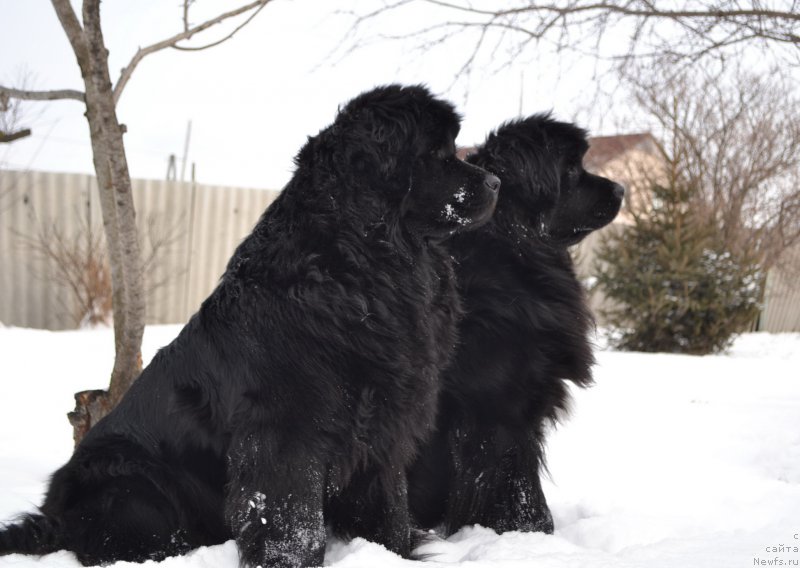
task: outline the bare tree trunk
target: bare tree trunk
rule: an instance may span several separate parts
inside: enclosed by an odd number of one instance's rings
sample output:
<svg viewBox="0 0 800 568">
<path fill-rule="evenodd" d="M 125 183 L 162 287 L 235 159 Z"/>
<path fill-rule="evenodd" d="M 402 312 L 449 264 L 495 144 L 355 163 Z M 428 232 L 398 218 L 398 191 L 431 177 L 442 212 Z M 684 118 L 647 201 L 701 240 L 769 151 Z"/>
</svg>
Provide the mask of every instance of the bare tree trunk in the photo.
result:
<svg viewBox="0 0 800 568">
<path fill-rule="evenodd" d="M 114 94 L 108 70 L 108 51 L 105 46 L 100 25 L 99 0 L 85 0 L 83 6 L 83 30 L 67 0 L 52 0 L 60 20 L 73 46 L 85 85 L 86 118 L 89 124 L 95 169 L 111 269 L 116 356 L 108 391 L 86 391 L 76 394 L 76 408 L 69 415 L 77 445 L 85 433 L 114 407 L 141 371 L 141 345 L 145 320 L 145 299 L 140 250 L 129 172 L 122 137 L 124 131 L 116 116 Z"/>
<path fill-rule="evenodd" d="M 84 20 L 92 64 L 92 86 L 87 82 L 87 109 L 91 109 L 88 115 L 104 225 L 116 234 L 115 244 L 110 246 L 109 253 L 112 266 L 116 266 L 116 271 L 112 270 L 112 287 L 116 290 L 112 298 L 115 323 L 116 358 L 109 388 L 112 405 L 116 404 L 141 371 L 141 344 L 145 321 L 145 296 L 141 257 L 130 178 L 123 141 L 123 129 L 116 116 L 113 88 L 108 71 L 108 52 L 105 46 L 100 26 L 99 0 L 89 0 L 84 3 Z M 100 147 L 106 148 L 105 161 Z M 117 325 L 118 313 L 122 321 Z"/>
</svg>

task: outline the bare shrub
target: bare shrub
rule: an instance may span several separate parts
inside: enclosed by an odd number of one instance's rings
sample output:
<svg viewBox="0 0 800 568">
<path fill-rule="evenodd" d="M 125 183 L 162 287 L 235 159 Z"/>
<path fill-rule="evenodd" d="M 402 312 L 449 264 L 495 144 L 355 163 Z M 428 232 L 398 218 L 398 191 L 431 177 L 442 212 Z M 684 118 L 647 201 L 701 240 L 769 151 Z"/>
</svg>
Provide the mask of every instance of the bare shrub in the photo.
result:
<svg viewBox="0 0 800 568">
<path fill-rule="evenodd" d="M 90 327 L 113 324 L 112 291 L 111 270 L 103 231 L 89 223 L 84 216 L 76 213 L 78 221 L 76 230 L 66 231 L 57 220 L 34 220 L 35 234 L 16 233 L 21 242 L 35 258 L 45 263 L 53 271 L 50 277 L 69 291 L 69 300 L 60 302 L 65 313 L 76 327 Z M 144 255 L 142 271 L 147 275 L 162 273 L 160 278 L 146 278 L 145 290 L 148 295 L 169 284 L 170 277 L 180 275 L 180 270 L 169 272 L 159 269 L 166 260 L 172 247 L 182 237 L 182 219 L 172 223 L 166 222 L 163 215 L 148 214 L 144 222 Z M 45 278 L 44 274 L 34 274 L 40 278 Z"/>
</svg>

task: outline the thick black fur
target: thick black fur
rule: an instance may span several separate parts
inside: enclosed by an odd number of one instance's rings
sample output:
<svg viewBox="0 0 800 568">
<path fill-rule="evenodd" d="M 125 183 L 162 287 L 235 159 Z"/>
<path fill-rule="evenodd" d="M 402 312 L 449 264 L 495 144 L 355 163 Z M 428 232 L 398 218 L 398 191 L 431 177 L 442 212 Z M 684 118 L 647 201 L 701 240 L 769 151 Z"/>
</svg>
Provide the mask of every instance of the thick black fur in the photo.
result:
<svg viewBox="0 0 800 568">
<path fill-rule="evenodd" d="M 322 565 L 327 521 L 338 534 L 368 537 L 401 554 L 410 554 L 405 471 L 419 443 L 433 427 L 440 372 L 452 353 L 460 311 L 450 257 L 440 240 L 457 230 L 486 221 L 495 206 L 499 179 L 455 157 L 454 141 L 460 122 L 451 105 L 432 97 L 424 87 L 387 86 L 361 95 L 342 108 L 334 123 L 309 140 L 299 153 L 293 178 L 235 252 L 217 288 L 171 344 L 159 351 L 114 411 L 90 431 L 67 464 L 54 474 L 39 514 L 30 515 L 0 532 L 0 553 L 41 554 L 68 548 L 86 565 L 155 559 L 236 538 L 243 565 L 275 568 Z"/>
<path fill-rule="evenodd" d="M 556 121 L 543 114 L 503 124 L 467 160 L 497 174 L 504 183 L 493 220 L 476 231 L 456 236 L 449 244 L 457 265 L 456 270 L 466 316 L 460 326 L 461 339 L 451 366 L 445 373 L 436 432 L 409 473 L 411 513 L 422 527 L 442 526 L 447 535 L 466 525 L 480 524 L 500 532 L 512 530 L 553 532 L 553 522 L 540 483 L 546 427 L 568 403 L 567 380 L 583 387 L 591 383 L 592 350 L 587 336 L 594 324 L 567 248 L 611 221 L 619 210 L 624 190 L 616 182 L 584 172 L 581 161 L 587 149 L 586 133 L 573 125 Z"/>
</svg>

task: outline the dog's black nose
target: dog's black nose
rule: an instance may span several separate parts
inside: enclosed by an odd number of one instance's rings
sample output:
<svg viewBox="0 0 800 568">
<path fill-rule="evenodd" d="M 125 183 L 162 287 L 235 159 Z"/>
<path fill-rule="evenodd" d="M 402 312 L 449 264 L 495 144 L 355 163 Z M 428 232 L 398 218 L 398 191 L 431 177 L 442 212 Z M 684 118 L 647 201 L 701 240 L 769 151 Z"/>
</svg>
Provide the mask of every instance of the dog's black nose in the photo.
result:
<svg viewBox="0 0 800 568">
<path fill-rule="evenodd" d="M 484 185 L 491 191 L 496 193 L 499 189 L 501 184 L 501 180 L 496 176 L 491 174 L 487 174 L 484 180 Z"/>
<path fill-rule="evenodd" d="M 621 185 L 617 183 L 614 183 L 613 186 L 612 190 L 613 196 L 617 199 L 622 200 L 624 196 L 625 192 L 625 188 Z"/>
</svg>

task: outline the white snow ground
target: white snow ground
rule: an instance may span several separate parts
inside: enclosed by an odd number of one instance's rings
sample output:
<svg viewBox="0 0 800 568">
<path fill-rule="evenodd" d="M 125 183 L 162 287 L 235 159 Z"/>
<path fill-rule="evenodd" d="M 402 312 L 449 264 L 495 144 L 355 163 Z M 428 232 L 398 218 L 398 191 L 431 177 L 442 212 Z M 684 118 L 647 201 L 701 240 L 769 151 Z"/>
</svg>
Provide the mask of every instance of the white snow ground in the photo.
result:
<svg viewBox="0 0 800 568">
<path fill-rule="evenodd" d="M 800 566 L 800 334 L 751 334 L 740 337 L 727 355 L 702 357 L 600 351 L 594 389 L 576 392 L 572 416 L 552 434 L 549 446 L 550 480 L 544 486 L 555 517 L 556 535 L 508 533 L 500 536 L 482 527 L 467 527 L 449 539 L 421 547 L 431 566 L 482 568 L 563 567 L 693 567 Z M 111 331 L 50 332 L 0 327 L 0 519 L 9 519 L 39 503 L 48 476 L 69 457 L 72 441 L 65 414 L 71 408 L 74 391 L 102 386 L 111 364 Z M 333 541 L 329 546 L 324 564 L 341 568 L 409 568 L 420 565 L 400 558 L 376 544 L 357 539 L 351 542 Z M 237 556 L 232 542 L 161 562 L 165 568 L 237 567 Z M 0 567 L 72 567 L 80 566 L 69 553 L 61 552 L 40 559 L 15 555 L 0 557 Z M 145 360 L 177 333 L 179 326 L 148 327 L 145 337 Z"/>
</svg>

